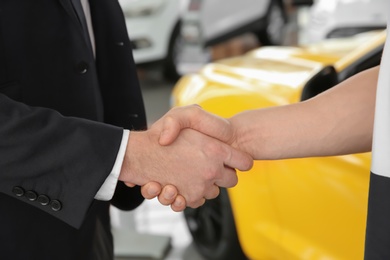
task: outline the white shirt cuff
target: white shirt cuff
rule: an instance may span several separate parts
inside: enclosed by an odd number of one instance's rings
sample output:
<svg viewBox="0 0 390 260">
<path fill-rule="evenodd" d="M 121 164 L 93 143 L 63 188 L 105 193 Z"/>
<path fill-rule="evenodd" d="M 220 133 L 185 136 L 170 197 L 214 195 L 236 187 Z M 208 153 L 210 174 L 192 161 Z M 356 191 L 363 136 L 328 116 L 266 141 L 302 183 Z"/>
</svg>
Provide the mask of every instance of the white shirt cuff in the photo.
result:
<svg viewBox="0 0 390 260">
<path fill-rule="evenodd" d="M 122 139 L 120 147 L 115 163 L 111 172 L 95 196 L 95 200 L 107 201 L 111 200 L 114 194 L 115 190 L 118 180 L 121 169 L 125 154 L 130 131 L 126 129 L 123 132 L 123 134 Z"/>
</svg>

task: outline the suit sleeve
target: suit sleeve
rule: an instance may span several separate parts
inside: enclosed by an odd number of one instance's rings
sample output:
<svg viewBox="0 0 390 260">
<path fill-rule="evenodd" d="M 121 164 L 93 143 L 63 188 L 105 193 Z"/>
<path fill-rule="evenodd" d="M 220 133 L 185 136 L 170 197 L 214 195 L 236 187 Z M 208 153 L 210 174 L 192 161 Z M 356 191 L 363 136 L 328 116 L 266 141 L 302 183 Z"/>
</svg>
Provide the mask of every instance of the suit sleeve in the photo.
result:
<svg viewBox="0 0 390 260">
<path fill-rule="evenodd" d="M 30 107 L 10 99 L 0 93 L 0 192 L 6 194 L 47 212 L 52 215 L 77 228 L 80 226 L 97 192 L 109 174 L 116 158 L 122 137 L 123 129 L 119 127 L 82 119 L 62 116 L 56 111 L 44 108 Z"/>
</svg>

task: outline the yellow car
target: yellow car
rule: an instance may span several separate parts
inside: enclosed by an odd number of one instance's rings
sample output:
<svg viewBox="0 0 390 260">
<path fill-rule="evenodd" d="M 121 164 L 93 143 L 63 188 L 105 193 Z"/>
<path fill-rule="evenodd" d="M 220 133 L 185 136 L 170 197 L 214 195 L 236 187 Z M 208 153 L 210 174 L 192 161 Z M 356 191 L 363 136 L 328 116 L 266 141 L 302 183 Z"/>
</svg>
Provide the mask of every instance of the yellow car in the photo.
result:
<svg viewBox="0 0 390 260">
<path fill-rule="evenodd" d="M 235 260 L 242 259 L 315 260 L 329 260 L 333 259 L 352 260 L 363 259 L 364 240 L 370 166 L 370 153 L 341 156 L 269 161 L 256 161 L 252 170 L 248 172 L 238 172 L 239 181 L 236 187 L 222 191 L 217 199 L 209 201 L 201 208 L 185 210 L 185 217 L 195 245 L 200 253 L 207 259 Z M 244 110 L 283 105 L 307 99 L 333 86 L 337 83 L 363 70 L 379 64 L 386 36 L 384 31 L 374 31 L 348 38 L 327 40 L 318 44 L 298 47 L 261 47 L 243 56 L 222 60 L 207 65 L 197 73 L 182 77 L 174 88 L 171 97 L 172 106 L 181 106 L 197 103 L 206 110 L 224 117 L 229 117 Z"/>
</svg>

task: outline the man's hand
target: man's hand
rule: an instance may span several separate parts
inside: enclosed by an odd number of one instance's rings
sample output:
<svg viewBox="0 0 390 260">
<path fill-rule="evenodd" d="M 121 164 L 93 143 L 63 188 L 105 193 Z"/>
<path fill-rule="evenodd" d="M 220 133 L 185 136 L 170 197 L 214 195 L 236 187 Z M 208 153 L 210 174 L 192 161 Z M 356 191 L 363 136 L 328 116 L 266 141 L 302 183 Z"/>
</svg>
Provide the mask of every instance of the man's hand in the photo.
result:
<svg viewBox="0 0 390 260">
<path fill-rule="evenodd" d="M 170 205 L 173 211 L 179 212 L 183 211 L 186 207 L 186 202 L 183 196 L 179 194 L 178 195 L 178 191 L 176 187 L 172 185 L 167 185 L 162 188 L 160 184 L 156 182 L 150 182 L 141 187 L 141 192 L 144 198 L 148 199 L 152 199 L 156 197 L 157 197 L 160 203 L 167 206 Z"/>
<path fill-rule="evenodd" d="M 162 146 L 159 144 L 160 132 L 160 127 L 153 127 L 149 130 L 144 132 L 132 132 L 130 136 L 124 161 L 121 173 L 119 177 L 120 180 L 142 186 L 153 181 L 159 183 L 163 186 L 170 185 L 174 185 L 177 189 L 178 194 L 182 195 L 186 202 L 186 206 L 195 208 L 203 205 L 206 199 L 211 199 L 217 197 L 219 193 L 219 187 L 232 187 L 236 185 L 237 179 L 235 168 L 242 170 L 249 170 L 252 166 L 253 162 L 251 157 L 246 154 L 234 149 L 228 145 L 217 140 L 190 129 L 185 129 L 181 131 L 179 136 L 170 145 Z M 177 204 L 180 209 L 180 195 L 179 202 L 176 198 L 173 207 Z M 163 191 L 159 197 L 160 203 L 165 193 L 163 189 Z"/>
<path fill-rule="evenodd" d="M 228 120 L 204 111 L 199 105 L 190 105 L 189 106 L 177 107 L 172 109 L 159 120 L 152 125 L 151 129 L 158 129 L 160 133 L 159 143 L 164 146 L 172 143 L 178 136 L 183 129 L 190 128 L 198 131 L 215 138 L 223 142 L 234 145 L 235 141 L 235 132 L 232 125 Z M 160 184 L 155 182 L 144 185 L 141 190 L 144 197 L 148 199 L 157 197 L 161 204 L 166 205 L 171 205 L 171 208 L 175 211 L 181 211 L 185 209 L 186 202 L 184 198 L 180 195 L 175 187 L 171 185 L 162 188 Z"/>
<path fill-rule="evenodd" d="M 172 185 L 167 185 L 162 187 L 160 183 L 151 181 L 147 183 L 141 187 L 141 192 L 142 196 L 146 199 L 153 199 L 157 197 L 159 201 L 162 205 L 168 206 L 170 205 L 173 211 L 179 212 L 183 211 L 186 207 L 186 202 L 183 196 L 179 195 L 176 187 Z M 126 182 L 125 184 L 130 187 L 134 187 L 137 186 L 133 183 Z"/>
<path fill-rule="evenodd" d="M 235 130 L 228 120 L 207 112 L 197 105 L 188 105 L 190 106 L 177 107 L 170 110 L 152 126 L 161 129 L 159 141 L 160 145 L 167 145 L 173 142 L 179 134 L 182 129 L 188 128 L 196 130 L 228 144 L 234 144 L 235 138 Z"/>
</svg>

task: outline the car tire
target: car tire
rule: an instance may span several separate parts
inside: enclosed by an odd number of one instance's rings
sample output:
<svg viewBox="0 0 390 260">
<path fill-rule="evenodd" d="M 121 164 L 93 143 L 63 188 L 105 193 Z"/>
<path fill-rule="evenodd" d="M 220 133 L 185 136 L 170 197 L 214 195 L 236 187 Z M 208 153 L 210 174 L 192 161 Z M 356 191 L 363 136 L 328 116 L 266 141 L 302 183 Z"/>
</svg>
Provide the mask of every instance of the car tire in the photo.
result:
<svg viewBox="0 0 390 260">
<path fill-rule="evenodd" d="M 282 4 L 281 4 L 276 1 L 270 1 L 270 5 L 269 9 L 267 13 L 266 22 L 266 26 L 262 30 L 257 33 L 257 37 L 262 45 L 282 45 L 284 40 L 285 34 L 285 27 L 287 20 L 285 12 Z"/>
<path fill-rule="evenodd" d="M 220 196 L 212 200 L 207 200 L 203 206 L 195 209 L 188 208 L 183 212 L 189 229 L 193 239 L 193 242 L 200 254 L 207 259 L 214 260 L 224 260 L 229 259 L 242 260 L 247 259 L 240 246 L 236 230 L 228 193 L 226 189 L 221 188 Z"/>
<path fill-rule="evenodd" d="M 178 66 L 183 46 L 184 41 L 183 40 L 180 33 L 181 28 L 181 24 L 182 23 L 178 22 L 175 27 L 171 35 L 166 58 L 163 65 L 163 75 L 166 80 L 173 81 L 177 81 L 181 75 L 179 72 Z"/>
</svg>

